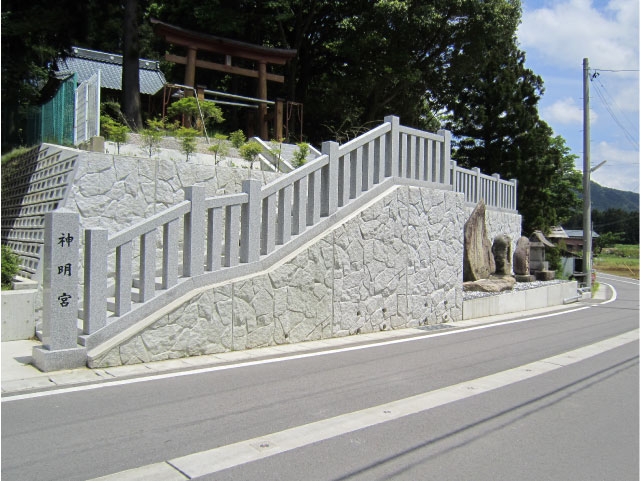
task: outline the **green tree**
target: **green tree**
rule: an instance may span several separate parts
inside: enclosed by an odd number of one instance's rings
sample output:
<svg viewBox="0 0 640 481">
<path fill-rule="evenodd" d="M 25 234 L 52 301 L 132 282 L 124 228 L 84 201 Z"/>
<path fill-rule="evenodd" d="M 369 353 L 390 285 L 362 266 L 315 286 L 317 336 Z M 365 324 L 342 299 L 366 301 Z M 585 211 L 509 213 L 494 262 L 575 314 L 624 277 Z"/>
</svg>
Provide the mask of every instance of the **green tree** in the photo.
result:
<svg viewBox="0 0 640 481">
<path fill-rule="evenodd" d="M 262 146 L 258 142 L 252 141 L 243 145 L 239 148 L 239 152 L 241 157 L 250 163 L 250 169 L 253 170 L 253 164 L 258 157 L 258 156 L 262 151 Z"/>
<path fill-rule="evenodd" d="M 228 136 L 218 133 L 217 132 L 214 136 L 214 144 L 209 147 L 208 150 L 214 153 L 214 165 L 217 165 L 218 161 L 218 156 L 222 158 L 229 154 L 229 147 L 227 143 Z"/>
<path fill-rule="evenodd" d="M 488 2 L 481 10 L 486 17 L 501 20 L 496 23 L 497 33 L 489 38 L 491 49 L 476 58 L 471 65 L 463 58 L 459 58 L 459 71 L 467 74 L 455 76 L 443 94 L 450 111 L 446 125 L 454 134 L 454 159 L 464 167 L 478 167 L 487 174 L 499 173 L 503 179 L 518 179 L 518 209 L 523 217 L 523 231 L 528 234 L 537 228 L 547 232 L 549 227 L 569 218 L 577 204 L 580 178 L 573 165 L 576 156 L 570 155 L 562 137 L 554 137 L 552 129 L 538 116 L 538 102 L 544 90 L 542 79 L 525 66 L 525 54 L 518 49 L 515 32 L 520 16 L 520 5 L 515 2 Z"/>
<path fill-rule="evenodd" d="M 275 159 L 275 163 L 276 163 L 275 167 L 277 171 L 280 171 L 280 164 L 282 153 L 282 144 L 284 139 L 277 140 L 273 139 L 268 143 L 270 144 L 269 149 L 271 153 Z"/>
<path fill-rule="evenodd" d="M 2 152 L 7 152 L 12 148 L 25 143 L 26 116 L 29 106 L 36 104 L 40 97 L 40 89 L 55 66 L 56 59 L 65 55 L 77 38 L 86 36 L 87 3 L 70 0 L 62 0 L 55 2 L 40 0 L 21 1 L 13 0 L 4 0 L 1 5 L 2 12 L 0 33 L 2 50 L 1 75 Z"/>
<path fill-rule="evenodd" d="M 188 162 L 191 156 L 196 150 L 196 138 L 198 131 L 194 129 L 182 127 L 177 132 L 180 142 L 182 152 L 186 155 L 186 161 Z"/>
<path fill-rule="evenodd" d="M 627 244 L 638 244 L 639 240 L 640 224 L 640 217 L 638 211 L 629 212 L 621 209 L 614 209 L 610 209 L 602 210 L 594 209 L 591 216 L 594 231 L 601 235 L 607 233 L 616 233 L 620 232 L 624 234 L 622 241 Z M 582 209 L 580 210 L 563 225 L 569 229 L 583 229 Z"/>
<path fill-rule="evenodd" d="M 551 139 L 547 155 L 551 157 L 550 162 L 557 166 L 554 174 L 549 185 L 549 205 L 553 211 L 551 220 L 551 225 L 563 225 L 581 206 L 580 194 L 582 191 L 582 174 L 575 167 L 576 155 L 570 153 L 570 148 L 566 146 L 564 138 L 557 136 Z"/>
<path fill-rule="evenodd" d="M 160 120 L 149 119 L 147 122 L 147 128 L 140 131 L 142 142 L 142 148 L 144 152 L 148 154 L 150 158 L 157 152 L 164 133 L 164 123 Z"/>
<path fill-rule="evenodd" d="M 297 145 L 298 149 L 294 152 L 293 159 L 293 167 L 297 168 L 303 165 L 306 161 L 306 159 L 310 152 L 310 148 L 308 143 L 298 143 Z"/>
<path fill-rule="evenodd" d="M 246 142 L 246 138 L 243 131 L 241 130 L 237 130 L 233 132 L 232 131 L 229 137 L 232 145 L 234 148 L 238 149 Z"/>
<path fill-rule="evenodd" d="M 202 113 L 202 117 L 206 126 L 223 122 L 224 118 L 221 110 L 213 102 L 207 101 L 202 101 L 198 102 L 195 97 L 185 97 L 171 104 L 168 109 L 168 116 L 173 117 L 179 115 L 183 115 L 188 117 L 192 126 L 196 126 L 196 122 L 200 117 L 200 113 Z"/>
<path fill-rule="evenodd" d="M 622 242 L 624 238 L 624 233 L 620 232 L 615 233 L 611 232 L 604 232 L 597 237 L 593 239 L 593 254 L 597 255 L 601 253 L 603 248 L 611 247 L 618 243 Z"/>
<path fill-rule="evenodd" d="M 120 144 L 127 142 L 129 130 L 126 126 L 114 121 L 109 117 L 105 116 L 101 116 L 101 128 L 105 136 L 106 140 L 108 140 L 116 143 L 117 147 L 117 152 L 119 156 L 120 153 Z"/>
</svg>

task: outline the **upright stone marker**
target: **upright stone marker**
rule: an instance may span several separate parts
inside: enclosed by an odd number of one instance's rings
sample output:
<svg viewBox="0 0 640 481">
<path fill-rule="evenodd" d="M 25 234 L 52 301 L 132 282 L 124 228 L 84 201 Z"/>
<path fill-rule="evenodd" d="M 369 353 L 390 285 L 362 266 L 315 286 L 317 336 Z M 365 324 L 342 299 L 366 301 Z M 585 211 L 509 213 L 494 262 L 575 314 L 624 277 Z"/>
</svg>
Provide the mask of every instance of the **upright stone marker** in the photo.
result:
<svg viewBox="0 0 640 481">
<path fill-rule="evenodd" d="M 495 263 L 491 249 L 491 243 L 488 236 L 485 219 L 485 212 L 486 208 L 484 202 L 481 200 L 476 207 L 465 224 L 464 231 L 463 281 L 475 281 L 488 278 L 491 274 L 495 272 Z"/>
<path fill-rule="evenodd" d="M 530 275 L 530 243 L 527 237 L 522 236 L 518 239 L 515 252 L 513 258 L 513 268 L 516 275 L 516 282 L 531 282 L 535 280 L 535 276 Z"/>
<path fill-rule="evenodd" d="M 32 354 L 34 364 L 43 371 L 66 369 L 82 366 L 86 364 L 86 349 L 77 345 L 78 303 L 78 276 L 80 233 L 78 214 L 64 209 L 45 214 L 44 262 L 43 283 L 43 346 L 34 346 Z"/>
<path fill-rule="evenodd" d="M 496 268 L 495 273 L 496 276 L 511 276 L 511 239 L 505 235 L 499 235 L 494 238 L 494 241 L 492 247 L 492 255 L 493 253 Z"/>
</svg>

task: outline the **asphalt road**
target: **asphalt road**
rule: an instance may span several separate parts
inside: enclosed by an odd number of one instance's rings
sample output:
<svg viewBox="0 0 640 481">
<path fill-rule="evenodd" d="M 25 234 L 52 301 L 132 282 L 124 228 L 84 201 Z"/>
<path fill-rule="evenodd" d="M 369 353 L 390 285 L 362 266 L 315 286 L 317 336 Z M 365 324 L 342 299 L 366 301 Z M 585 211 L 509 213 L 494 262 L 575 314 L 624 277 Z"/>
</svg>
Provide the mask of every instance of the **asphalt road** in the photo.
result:
<svg viewBox="0 0 640 481">
<path fill-rule="evenodd" d="M 342 350 L 331 354 L 150 381 L 18 400 L 2 399 L 2 480 L 83 480 L 165 461 L 343 415 L 476 379 L 590 345 L 638 328 L 638 281 L 608 280 L 617 289 L 617 301 L 549 317 L 356 350 Z M 531 378 L 367 428 L 349 431 L 348 422 L 342 425 L 343 434 L 198 478 L 215 480 L 328 479 L 465 479 L 482 480 L 515 479 L 638 480 L 638 342 L 632 342 Z"/>
</svg>

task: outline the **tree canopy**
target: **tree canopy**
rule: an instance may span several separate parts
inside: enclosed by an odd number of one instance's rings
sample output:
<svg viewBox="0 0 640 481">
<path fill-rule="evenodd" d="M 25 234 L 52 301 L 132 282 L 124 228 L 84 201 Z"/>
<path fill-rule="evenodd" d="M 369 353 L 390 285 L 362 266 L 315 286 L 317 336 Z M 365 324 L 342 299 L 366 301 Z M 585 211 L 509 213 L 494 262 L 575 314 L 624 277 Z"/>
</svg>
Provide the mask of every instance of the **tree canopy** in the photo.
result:
<svg viewBox="0 0 640 481">
<path fill-rule="evenodd" d="M 523 230 L 526 234 L 537 228 L 545 229 L 569 216 L 577 200 L 574 193 L 579 190 L 568 149 L 538 114 L 538 102 L 544 90 L 542 79 L 525 66 L 525 54 L 517 47 L 516 30 L 522 16 L 519 0 L 183 0 L 178 2 L 138 0 L 139 54 L 144 57 L 162 59 L 165 52 L 173 48 L 154 35 L 148 21 L 149 16 L 193 30 L 267 46 L 297 49 L 298 55 L 278 72 L 285 73 L 285 84 L 269 84 L 269 98 L 282 97 L 304 103 L 306 140 L 316 143 L 330 139 L 343 140 L 380 123 L 385 115 L 398 115 L 403 124 L 434 131 L 445 126 L 454 134 L 454 158 L 462 165 L 480 167 L 483 171 L 519 180 L 519 209 L 523 216 Z M 20 141 L 16 134 L 5 143 L 5 134 L 19 124 L 19 109 L 36 100 L 37 85 L 53 67 L 55 59 L 71 45 L 120 53 L 124 47 L 122 23 L 125 1 L 115 2 L 61 0 L 52 4 L 37 0 L 27 2 L 6 1 L 2 5 L 2 65 L 3 125 L 3 149 Z M 199 69 L 197 82 L 212 88 L 254 97 L 256 87 L 255 80 Z M 161 62 L 168 81 L 182 83 L 184 66 Z M 227 117 L 226 130 L 235 129 L 233 114 Z M 51 21 L 41 20 L 44 13 Z"/>
</svg>

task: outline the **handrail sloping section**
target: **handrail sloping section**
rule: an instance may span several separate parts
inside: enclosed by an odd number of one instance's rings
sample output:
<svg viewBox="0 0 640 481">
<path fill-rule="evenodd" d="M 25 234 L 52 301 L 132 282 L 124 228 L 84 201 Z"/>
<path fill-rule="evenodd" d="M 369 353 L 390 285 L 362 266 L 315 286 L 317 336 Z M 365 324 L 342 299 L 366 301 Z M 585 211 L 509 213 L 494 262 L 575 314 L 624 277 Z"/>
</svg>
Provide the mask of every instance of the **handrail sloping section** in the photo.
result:
<svg viewBox="0 0 640 481">
<path fill-rule="evenodd" d="M 516 211 L 516 182 L 482 174 L 478 169 L 469 170 L 458 167 L 451 159 L 451 133 L 443 130 L 434 134 L 399 125 L 398 117 L 388 115 L 380 126 L 342 145 L 332 142 L 322 143 L 322 155 L 264 186 L 257 180 L 243 180 L 242 193 L 206 198 L 203 185 L 186 188 L 184 201 L 109 238 L 105 229 L 86 229 L 84 235 L 84 283 L 83 308 L 79 311 L 81 331 L 78 342 L 91 350 L 194 289 L 256 273 L 273 265 L 395 185 L 406 184 L 463 192 L 466 202 L 486 201 L 487 206 Z M 133 254 L 139 248 L 139 265 L 133 266 Z"/>
</svg>

